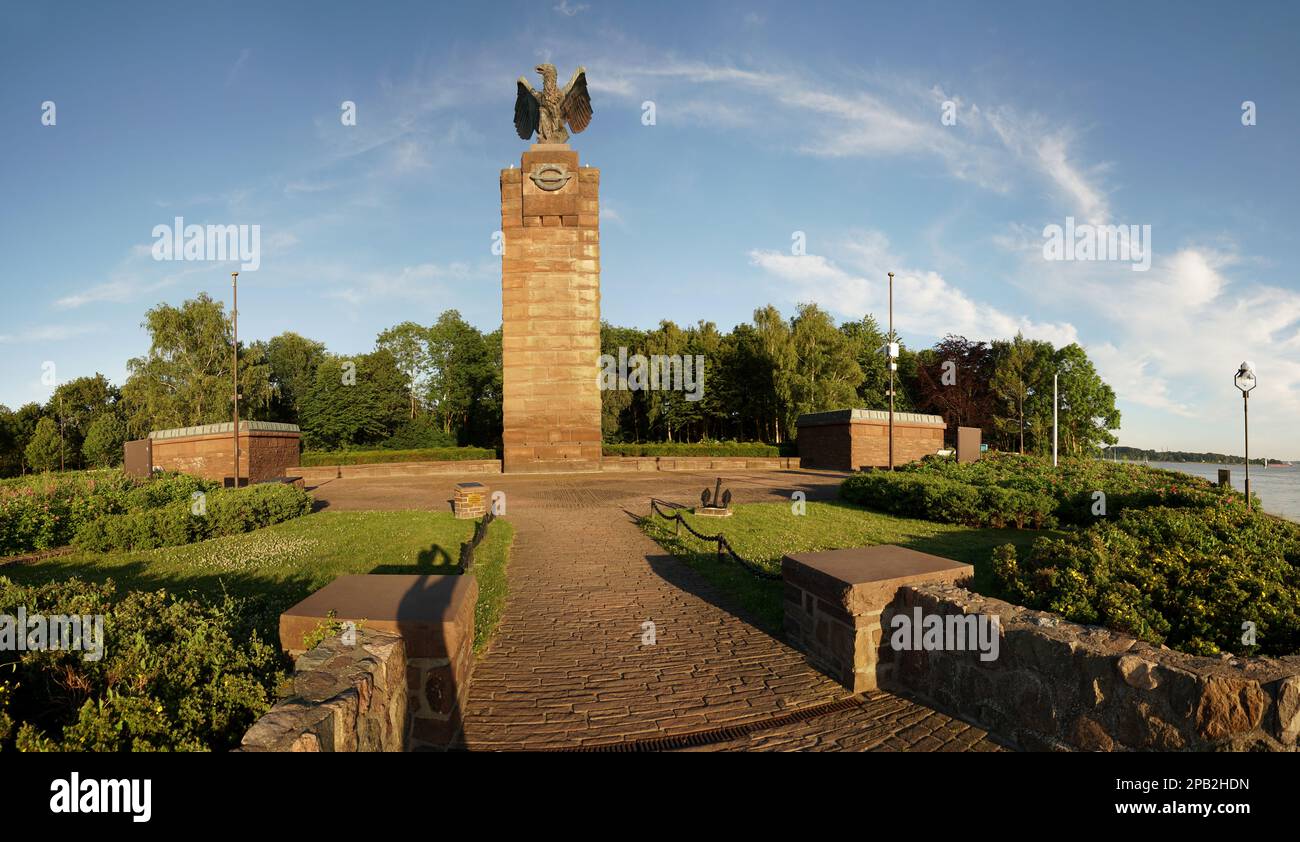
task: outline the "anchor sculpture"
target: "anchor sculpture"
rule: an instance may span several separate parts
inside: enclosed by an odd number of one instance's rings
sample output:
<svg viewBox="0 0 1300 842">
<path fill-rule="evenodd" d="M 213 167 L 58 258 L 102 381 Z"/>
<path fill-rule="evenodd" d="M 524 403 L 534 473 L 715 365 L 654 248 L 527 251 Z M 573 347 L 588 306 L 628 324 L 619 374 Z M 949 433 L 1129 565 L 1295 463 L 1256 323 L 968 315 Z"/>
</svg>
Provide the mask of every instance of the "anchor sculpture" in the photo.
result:
<svg viewBox="0 0 1300 842">
<path fill-rule="evenodd" d="M 733 493 L 728 489 L 724 491 L 721 487 L 721 480 L 719 476 L 712 493 L 706 487 L 701 494 L 701 506 L 695 509 L 695 515 L 715 517 L 730 517 L 733 511 L 729 508 Z"/>
</svg>

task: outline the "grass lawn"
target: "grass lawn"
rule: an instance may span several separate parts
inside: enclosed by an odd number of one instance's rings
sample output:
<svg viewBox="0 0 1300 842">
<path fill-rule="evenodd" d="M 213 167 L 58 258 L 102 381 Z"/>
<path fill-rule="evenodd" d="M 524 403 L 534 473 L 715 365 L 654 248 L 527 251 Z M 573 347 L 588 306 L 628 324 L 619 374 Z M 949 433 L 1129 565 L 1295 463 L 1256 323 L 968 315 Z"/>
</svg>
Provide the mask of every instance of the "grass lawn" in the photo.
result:
<svg viewBox="0 0 1300 842">
<path fill-rule="evenodd" d="M 461 544 L 472 536 L 475 521 L 457 520 L 447 512 L 323 512 L 248 533 L 181 546 L 139 552 L 99 553 L 80 552 L 0 569 L 0 574 L 23 584 L 79 577 L 96 581 L 113 580 L 120 589 L 143 590 L 167 589 L 177 593 L 219 598 L 223 591 L 245 600 L 245 620 L 268 641 L 278 641 L 278 614 L 342 574 L 387 573 L 454 573 Z M 498 622 L 506 595 L 505 568 L 514 531 L 508 522 L 497 519 L 476 551 L 474 573 L 479 580 L 480 594 L 476 613 L 475 648 L 480 649 L 489 639 Z"/>
<path fill-rule="evenodd" d="M 987 594 L 992 589 L 990 563 L 994 547 L 1009 542 L 1021 549 L 1029 547 L 1035 538 L 1056 533 L 1009 529 L 976 529 L 881 514 L 844 502 L 808 502 L 805 515 L 795 516 L 789 503 L 764 503 L 736 505 L 732 517 L 722 520 L 683 513 L 693 528 L 704 534 L 724 534 L 739 556 L 778 573 L 783 554 L 879 544 L 895 544 L 974 565 L 974 590 Z M 753 576 L 727 557 L 719 562 L 714 544 L 696 539 L 683 529 L 681 537 L 674 536 L 674 524 L 653 514 L 642 522 L 642 528 L 668 551 L 687 562 L 713 584 L 738 599 L 742 607 L 771 632 L 778 632 L 783 624 L 781 580 L 763 580 Z"/>
</svg>

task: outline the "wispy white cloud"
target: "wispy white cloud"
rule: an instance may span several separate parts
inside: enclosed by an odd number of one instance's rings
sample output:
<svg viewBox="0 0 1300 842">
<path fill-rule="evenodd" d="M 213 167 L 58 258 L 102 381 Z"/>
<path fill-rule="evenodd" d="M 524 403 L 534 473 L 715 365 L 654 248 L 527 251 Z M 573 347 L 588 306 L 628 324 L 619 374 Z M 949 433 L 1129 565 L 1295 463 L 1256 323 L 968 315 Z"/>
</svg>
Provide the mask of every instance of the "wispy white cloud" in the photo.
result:
<svg viewBox="0 0 1300 842">
<path fill-rule="evenodd" d="M 102 327 L 98 325 L 61 323 L 27 328 L 17 333 L 0 334 L 0 344 L 23 344 L 39 342 L 55 342 L 75 339 L 95 332 Z"/>
<path fill-rule="evenodd" d="M 935 339 L 951 333 L 978 340 L 1004 339 L 1017 333 L 1062 345 L 1078 341 L 1078 330 L 1070 323 L 1039 322 L 1023 315 L 1011 314 L 987 302 L 975 300 L 935 271 L 909 268 L 898 258 L 890 253 L 887 239 L 878 232 L 868 232 L 840 248 L 851 268 L 847 268 L 823 255 L 797 255 L 767 250 L 750 251 L 749 262 L 785 284 L 787 301 L 812 301 L 843 318 L 857 319 L 866 313 L 882 314 L 888 308 L 888 271 L 895 271 L 895 328 L 903 335 Z"/>
<path fill-rule="evenodd" d="M 431 300 L 447 290 L 452 283 L 489 279 L 500 267 L 491 261 L 476 265 L 456 261 L 446 264 L 426 263 L 402 267 L 392 271 L 361 272 L 354 282 L 330 288 L 324 293 L 325 297 L 342 301 L 354 306 L 395 299 Z"/>
<path fill-rule="evenodd" d="M 589 4 L 581 3 L 570 4 L 567 0 L 561 0 L 560 3 L 553 7 L 553 10 L 560 14 L 568 17 L 572 17 L 590 8 Z"/>
<path fill-rule="evenodd" d="M 250 48 L 243 48 L 239 55 L 229 69 L 225 81 L 225 86 L 230 87 L 237 79 L 241 72 L 247 64 L 251 56 L 252 52 Z"/>
<path fill-rule="evenodd" d="M 1106 165 L 1081 165 L 1074 130 L 1033 112 L 1024 113 L 1004 103 L 981 107 L 935 86 L 926 87 L 909 80 L 831 80 L 811 78 L 800 72 L 757 71 L 741 67 L 693 61 L 671 60 L 637 64 L 609 61 L 600 92 L 628 100 L 654 99 L 663 118 L 683 117 L 693 123 L 733 129 L 763 128 L 762 141 L 783 144 L 796 153 L 831 158 L 866 158 L 923 155 L 941 160 L 951 176 L 997 193 L 1025 188 L 1026 173 L 1041 180 L 1062 203 L 1062 212 L 1086 221 L 1103 222 L 1109 214 L 1107 195 L 1101 181 Z M 943 125 L 942 107 L 950 101 L 956 109 L 957 125 Z"/>
<path fill-rule="evenodd" d="M 1220 415 L 1237 395 L 1230 383 L 1232 370 L 1245 358 L 1255 362 L 1268 391 L 1258 391 L 1251 415 L 1260 424 L 1289 425 L 1300 409 L 1300 292 L 1251 278 L 1255 265 L 1234 252 L 1192 243 L 1163 256 L 1158 251 L 1148 272 L 1134 273 L 1123 263 L 1048 262 L 1028 251 L 1023 255 L 1022 285 L 1041 301 L 1066 308 L 1106 325 L 1107 341 L 1094 349 L 1099 370 L 1124 401 L 1208 420 Z"/>
</svg>

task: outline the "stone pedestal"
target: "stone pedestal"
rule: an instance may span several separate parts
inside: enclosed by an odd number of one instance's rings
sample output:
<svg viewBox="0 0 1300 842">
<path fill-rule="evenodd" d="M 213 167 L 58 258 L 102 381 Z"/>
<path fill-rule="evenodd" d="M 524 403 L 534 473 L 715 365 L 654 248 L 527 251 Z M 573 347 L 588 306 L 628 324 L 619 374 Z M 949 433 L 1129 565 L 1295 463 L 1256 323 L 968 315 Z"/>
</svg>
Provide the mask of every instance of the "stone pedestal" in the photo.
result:
<svg viewBox="0 0 1300 842">
<path fill-rule="evenodd" d="M 446 748 L 456 743 L 461 733 L 461 712 L 466 701 L 473 667 L 474 616 L 479 588 L 474 575 L 394 575 L 343 575 L 283 613 L 280 618 L 281 647 L 295 655 L 303 649 L 303 637 L 331 619 L 337 622 L 352 621 L 365 629 L 398 635 L 404 643 L 407 679 L 409 728 L 408 749 Z"/>
<path fill-rule="evenodd" d="M 504 253 L 502 258 L 503 324 L 503 470 L 507 472 L 599 470 L 601 453 L 601 401 L 597 377 L 600 350 L 598 189 L 599 169 L 579 166 L 578 154 L 566 144 L 536 144 L 523 154 L 520 168 L 502 169 L 500 177 Z"/>
<path fill-rule="evenodd" d="M 892 658 L 881 658 L 881 645 L 889 645 L 881 627 L 881 612 L 891 604 L 900 586 L 936 582 L 955 582 L 973 576 L 973 566 L 893 545 L 877 546 L 788 555 L 781 560 L 784 585 L 784 628 L 789 644 L 804 652 L 813 664 L 856 694 L 877 690 L 892 668 Z"/>
<path fill-rule="evenodd" d="M 456 484 L 452 501 L 454 516 L 458 519 L 473 519 L 485 516 L 488 510 L 489 490 L 487 486 L 478 482 L 464 482 Z"/>
<path fill-rule="evenodd" d="M 981 458 L 982 432 L 981 428 L 975 427 L 966 427 L 958 426 L 957 431 L 957 456 L 958 462 L 963 464 L 976 462 Z"/>
</svg>

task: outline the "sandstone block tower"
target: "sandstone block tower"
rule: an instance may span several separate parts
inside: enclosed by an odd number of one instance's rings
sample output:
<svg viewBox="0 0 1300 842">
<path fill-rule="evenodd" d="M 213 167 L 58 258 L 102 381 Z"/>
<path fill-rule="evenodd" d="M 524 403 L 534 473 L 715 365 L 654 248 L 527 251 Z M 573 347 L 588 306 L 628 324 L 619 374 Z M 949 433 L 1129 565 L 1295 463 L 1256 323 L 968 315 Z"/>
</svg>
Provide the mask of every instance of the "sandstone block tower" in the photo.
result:
<svg viewBox="0 0 1300 842">
<path fill-rule="evenodd" d="M 599 470 L 601 453 L 601 401 L 597 377 L 600 348 L 599 284 L 598 169 L 579 166 L 578 154 L 565 143 L 538 143 L 522 154 L 521 167 L 501 170 L 503 334 L 503 468 L 506 472 Z"/>
</svg>

